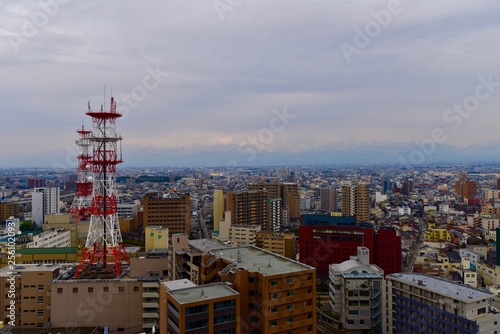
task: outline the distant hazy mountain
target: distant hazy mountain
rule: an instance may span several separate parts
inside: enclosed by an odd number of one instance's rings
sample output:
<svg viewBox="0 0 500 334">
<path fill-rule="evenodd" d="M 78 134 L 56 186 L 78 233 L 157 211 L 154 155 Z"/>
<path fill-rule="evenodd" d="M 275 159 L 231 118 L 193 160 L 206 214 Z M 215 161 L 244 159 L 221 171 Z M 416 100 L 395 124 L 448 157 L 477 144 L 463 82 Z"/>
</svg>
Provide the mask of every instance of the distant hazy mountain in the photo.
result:
<svg viewBox="0 0 500 334">
<path fill-rule="evenodd" d="M 124 148 L 123 158 L 125 162 L 124 166 L 253 166 L 280 165 L 319 165 L 342 164 L 400 164 L 417 165 L 432 163 L 461 162 L 500 162 L 500 142 L 494 142 L 462 148 L 442 144 L 434 146 L 430 144 L 404 143 L 356 145 L 352 144 L 333 144 L 295 152 L 289 150 L 271 151 L 261 150 L 251 146 L 240 146 L 233 144 L 199 148 L 187 147 L 171 149 L 151 148 Z M 34 156 L 3 157 L 0 161 L 0 167 L 35 167 L 76 168 L 76 160 L 69 151 L 53 151 Z"/>
</svg>

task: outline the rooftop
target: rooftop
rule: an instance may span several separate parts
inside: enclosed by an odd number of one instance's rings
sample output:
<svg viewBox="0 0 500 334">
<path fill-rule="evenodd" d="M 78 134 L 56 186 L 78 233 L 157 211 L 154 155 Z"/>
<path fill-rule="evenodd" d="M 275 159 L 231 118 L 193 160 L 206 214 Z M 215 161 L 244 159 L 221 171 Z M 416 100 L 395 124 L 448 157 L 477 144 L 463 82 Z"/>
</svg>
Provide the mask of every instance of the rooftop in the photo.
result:
<svg viewBox="0 0 500 334">
<path fill-rule="evenodd" d="M 175 290 L 194 287 L 197 286 L 188 279 L 179 279 L 181 280 L 169 281 L 162 281 L 161 284 L 165 286 L 169 291 Z"/>
<path fill-rule="evenodd" d="M 234 296 L 239 295 L 239 293 L 223 283 L 213 283 L 215 284 L 210 284 L 179 289 L 172 290 L 167 292 L 181 304 L 185 304 L 192 303 L 204 300 L 216 299 L 217 298 Z"/>
<path fill-rule="evenodd" d="M 232 246 L 226 246 L 225 244 L 209 239 L 198 239 L 194 240 L 189 240 L 189 245 L 199 251 L 203 253 L 207 253 L 215 249 L 228 248 Z"/>
<path fill-rule="evenodd" d="M 54 247 L 50 248 L 24 248 L 16 250 L 16 253 L 21 254 L 76 254 L 77 252 L 77 247 Z"/>
<path fill-rule="evenodd" d="M 238 247 L 226 249 L 221 249 L 213 250 L 212 253 L 217 257 L 221 257 L 228 261 L 233 263 L 235 268 L 242 268 L 247 270 L 250 272 L 259 272 L 264 275 L 273 275 L 296 272 L 313 269 L 315 268 L 301 263 L 254 246 L 247 246 L 245 247 Z"/>
<path fill-rule="evenodd" d="M 358 260 L 352 259 L 343 262 L 339 264 L 331 264 L 329 269 L 346 277 L 383 277 L 383 270 L 375 265 L 366 265 Z"/>
<path fill-rule="evenodd" d="M 437 294 L 449 297 L 467 303 L 474 302 L 494 296 L 490 293 L 464 285 L 455 283 L 431 276 L 421 274 L 409 273 L 400 273 L 398 274 L 392 274 L 387 276 L 386 279 L 390 278 L 391 279 L 415 286 L 422 287 Z"/>
<path fill-rule="evenodd" d="M 21 265 L 15 265 L 14 268 L 5 267 L 0 270 L 0 277 L 10 276 L 13 272 L 17 272 L 17 273 L 21 272 L 34 271 L 49 271 L 51 272 L 61 267 L 60 265 L 44 264 L 23 264 Z"/>
</svg>

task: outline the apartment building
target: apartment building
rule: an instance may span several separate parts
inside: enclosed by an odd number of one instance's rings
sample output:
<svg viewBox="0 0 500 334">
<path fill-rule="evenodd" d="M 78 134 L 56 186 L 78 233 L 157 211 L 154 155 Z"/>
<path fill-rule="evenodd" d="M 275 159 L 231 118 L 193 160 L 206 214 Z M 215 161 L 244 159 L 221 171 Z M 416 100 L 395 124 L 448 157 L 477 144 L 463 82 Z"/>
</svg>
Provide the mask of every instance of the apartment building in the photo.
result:
<svg viewBox="0 0 500 334">
<path fill-rule="evenodd" d="M 493 311 L 490 306 L 493 295 L 485 291 L 426 275 L 411 273 L 401 273 L 386 276 L 385 287 L 386 319 L 384 332 L 389 334 L 396 333 L 458 333 L 462 334 L 485 333 L 492 334 L 500 329 L 500 313 Z"/>
<path fill-rule="evenodd" d="M 16 265 L 12 270 L 8 267 L 0 270 L 0 319 L 6 324 L 12 320 L 9 316 L 11 313 L 10 307 L 15 308 L 15 327 L 22 329 L 42 329 L 46 327 L 51 317 L 51 287 L 50 282 L 58 276 L 62 272 L 60 266 L 54 265 L 43 265 Z M 14 300 L 14 306 L 11 306 Z"/>
<path fill-rule="evenodd" d="M 379 267 L 370 263 L 369 249 L 365 247 L 358 247 L 357 252 L 357 256 L 352 256 L 350 260 L 337 264 L 331 264 L 329 268 L 329 276 L 330 280 L 329 287 L 330 304 L 333 311 L 336 315 L 334 324 L 338 330 L 344 333 L 362 333 L 383 334 L 383 312 L 382 283 L 384 275 L 383 270 Z"/>
<path fill-rule="evenodd" d="M 190 195 L 186 193 L 170 192 L 161 197 L 158 193 L 148 193 L 143 198 L 143 210 L 144 228 L 150 225 L 160 226 L 169 229 L 169 234 L 171 235 L 177 233 L 190 233 Z"/>
<path fill-rule="evenodd" d="M 221 333 L 236 334 L 240 334 L 240 321 L 242 320 L 240 314 L 240 294 L 228 285 L 223 283 L 219 283 L 197 286 L 188 280 L 161 282 L 160 293 L 160 334 L 166 334 L 195 333 L 212 334 Z"/>
<path fill-rule="evenodd" d="M 262 231 L 257 233 L 257 239 L 256 246 L 272 252 L 279 255 L 292 259 L 295 259 L 296 255 L 296 240 L 295 233 L 291 232 L 278 232 Z"/>
<path fill-rule="evenodd" d="M 241 333 L 245 334 L 258 332 L 265 333 L 316 333 L 316 287 L 315 268 L 303 264 L 254 246 L 213 250 L 208 254 L 202 256 L 201 267 L 201 283 L 206 284 L 216 282 L 231 283 L 231 287 L 240 293 L 241 306 Z"/>
</svg>

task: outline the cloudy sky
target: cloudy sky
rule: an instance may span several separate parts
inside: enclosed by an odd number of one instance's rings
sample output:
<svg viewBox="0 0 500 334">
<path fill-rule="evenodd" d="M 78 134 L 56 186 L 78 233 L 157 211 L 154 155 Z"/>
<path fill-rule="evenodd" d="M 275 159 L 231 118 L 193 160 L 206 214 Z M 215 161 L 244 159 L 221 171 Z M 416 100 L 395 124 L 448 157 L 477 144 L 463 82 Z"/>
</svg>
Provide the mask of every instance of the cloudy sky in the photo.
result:
<svg viewBox="0 0 500 334">
<path fill-rule="evenodd" d="M 441 142 L 458 147 L 498 141 L 500 117 L 500 3 L 496 1 L 431 1 L 229 0 L 109 1 L 44 0 L 18 2 L 0 1 L 0 98 L 1 102 L 0 167 L 21 164 L 28 155 L 66 164 L 82 121 L 90 128 L 90 118 L 85 115 L 88 100 L 94 109 L 99 109 L 106 89 L 106 109 L 111 91 L 118 101 L 118 110 L 124 114 L 117 126 L 123 137 L 124 156 L 141 150 L 174 149 L 189 152 L 234 145 L 244 148 L 250 145 L 261 150 L 300 152 L 330 145 L 349 145 L 413 143 L 432 139 L 436 128 Z"/>
</svg>

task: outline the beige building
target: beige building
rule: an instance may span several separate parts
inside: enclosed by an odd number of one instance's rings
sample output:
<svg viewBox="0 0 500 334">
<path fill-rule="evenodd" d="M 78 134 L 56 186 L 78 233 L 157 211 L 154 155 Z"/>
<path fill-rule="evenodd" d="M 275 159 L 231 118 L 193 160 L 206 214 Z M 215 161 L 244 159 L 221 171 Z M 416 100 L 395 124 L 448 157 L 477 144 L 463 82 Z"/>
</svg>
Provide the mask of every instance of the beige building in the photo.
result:
<svg viewBox="0 0 500 334">
<path fill-rule="evenodd" d="M 70 231 L 71 241 L 71 247 L 82 247 L 85 243 L 87 237 L 89 226 L 89 221 L 79 221 L 78 224 L 72 222 L 73 216 L 69 214 L 46 214 L 45 217 L 45 224 L 42 226 L 44 230 L 52 230 L 56 228 L 62 228 L 66 230 Z"/>
<path fill-rule="evenodd" d="M 366 184 L 359 183 L 356 185 L 345 185 L 341 187 L 341 200 L 342 216 L 356 216 L 356 219 L 360 221 L 370 221 L 370 205 L 369 186 Z"/>
<path fill-rule="evenodd" d="M 51 286 L 49 283 L 59 275 L 60 271 L 60 267 L 55 265 L 16 265 L 13 269 L 5 268 L 0 271 L 0 318 L 6 325 L 13 320 L 16 328 L 25 329 L 42 329 L 46 327 L 51 317 Z M 13 314 L 9 308 L 16 309 Z M 15 317 L 9 317 L 12 313 Z"/>
<path fill-rule="evenodd" d="M 222 190 L 214 190 L 213 201 L 213 207 L 214 231 L 219 231 L 219 221 L 224 218 L 224 195 Z"/>
<path fill-rule="evenodd" d="M 143 319 L 143 309 L 142 304 L 143 300 L 142 283 L 135 279 L 58 279 L 51 282 L 51 324 L 55 327 L 65 327 L 69 325 L 74 328 L 81 327 L 87 327 L 108 326 L 111 333 L 120 332 L 134 334 L 142 329 Z"/>
<path fill-rule="evenodd" d="M 500 266 L 496 265 L 491 265 L 484 262 L 478 262 L 477 265 L 476 271 L 479 276 L 483 278 L 483 284 L 487 286 L 493 286 L 500 285 Z"/>
<path fill-rule="evenodd" d="M 166 228 L 159 226 L 147 226 L 145 229 L 145 251 L 148 252 L 154 249 L 168 249 L 169 245 L 169 232 L 168 228 Z"/>
<path fill-rule="evenodd" d="M 278 232 L 262 231 L 257 233 L 257 241 L 256 246 L 272 252 L 279 255 L 292 259 L 296 259 L 296 238 L 294 232 Z"/>
</svg>

